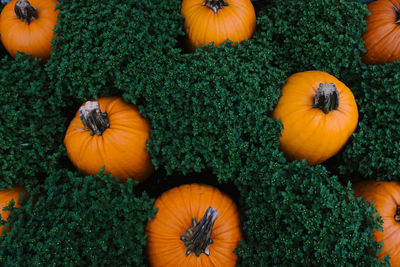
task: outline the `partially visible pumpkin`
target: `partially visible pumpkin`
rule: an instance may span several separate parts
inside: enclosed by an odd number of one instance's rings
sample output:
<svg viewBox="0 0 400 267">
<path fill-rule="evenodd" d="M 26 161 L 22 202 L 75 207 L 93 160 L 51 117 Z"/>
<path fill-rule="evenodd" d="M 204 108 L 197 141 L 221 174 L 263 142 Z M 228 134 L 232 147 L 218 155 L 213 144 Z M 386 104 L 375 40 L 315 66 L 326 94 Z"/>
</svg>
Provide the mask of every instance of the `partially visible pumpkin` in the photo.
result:
<svg viewBox="0 0 400 267">
<path fill-rule="evenodd" d="M 227 38 L 234 43 L 236 42 L 240 43 L 244 40 L 250 39 L 255 30 L 256 22 L 256 17 L 254 8 L 250 0 L 182 0 L 181 12 L 184 19 L 184 26 L 188 40 L 189 50 L 193 51 L 201 45 L 206 45 L 213 42 L 216 47 L 225 42 Z"/>
<path fill-rule="evenodd" d="M 5 221 L 7 221 L 8 217 L 10 213 L 8 210 L 2 210 L 9 205 L 11 200 L 13 200 L 15 204 L 14 205 L 15 209 L 20 207 L 19 201 L 22 193 L 23 194 L 27 197 L 28 194 L 25 188 L 21 186 L 14 186 L 13 188 L 0 191 L 0 209 L 1 219 Z M 3 232 L 3 230 L 10 231 L 10 228 L 7 226 L 0 226 L 0 236 Z"/>
<path fill-rule="evenodd" d="M 273 119 L 279 119 L 283 125 L 280 140 L 280 148 L 289 160 L 301 160 L 306 159 L 309 165 L 314 165 L 322 162 L 328 159 L 337 153 L 342 148 L 354 131 L 358 122 L 358 111 L 354 96 L 348 87 L 333 76 L 325 72 L 319 71 L 306 71 L 291 75 L 286 81 L 282 88 L 280 99 L 272 114 Z"/>
<path fill-rule="evenodd" d="M 4 7 L 0 15 L 0 34 L 3 45 L 10 55 L 15 58 L 18 51 L 21 52 L 34 55 L 34 57 L 40 58 L 45 60 L 49 59 L 51 50 L 52 50 L 51 43 L 54 36 L 53 30 L 57 22 L 59 10 L 55 10 L 58 3 L 56 0 L 13 0 Z"/>
<path fill-rule="evenodd" d="M 354 191 L 354 197 L 362 197 L 363 200 L 373 202 L 377 210 L 383 221 L 383 231 L 373 231 L 373 239 L 379 242 L 383 242 L 383 246 L 377 256 L 378 257 L 383 260 L 386 254 L 389 254 L 392 267 L 400 267 L 400 189 L 400 183 L 396 181 L 364 181 L 353 184 L 352 188 Z"/>
<path fill-rule="evenodd" d="M 164 192 L 156 201 L 153 207 L 157 209 L 156 216 L 146 225 L 146 233 L 148 238 L 147 249 L 149 261 L 151 266 L 169 267 L 184 266 L 225 266 L 223 267 L 235 266 L 237 262 L 237 256 L 233 251 L 237 248 L 242 237 L 238 211 L 233 201 L 226 195 L 222 193 L 216 188 L 206 185 L 193 184 L 179 186 Z"/>
<path fill-rule="evenodd" d="M 105 167 L 104 173 L 111 173 L 114 177 L 118 177 L 123 179 L 132 178 L 135 180 L 142 181 L 149 177 L 153 170 L 153 166 L 148 152 L 146 142 L 150 137 L 149 133 L 150 125 L 148 121 L 140 115 L 137 107 L 131 104 L 124 102 L 121 97 L 104 97 L 94 100 L 85 102 L 80 108 L 71 122 L 65 134 L 64 142 L 69 158 L 74 165 L 85 174 L 93 175 L 99 172 L 102 167 Z"/>
<path fill-rule="evenodd" d="M 361 54 L 363 61 L 368 64 L 380 64 L 389 63 L 400 59 L 400 0 L 377 0 L 368 4 L 368 10 L 370 14 L 366 19 L 367 23 L 367 29 L 362 35 L 366 52 Z"/>
</svg>

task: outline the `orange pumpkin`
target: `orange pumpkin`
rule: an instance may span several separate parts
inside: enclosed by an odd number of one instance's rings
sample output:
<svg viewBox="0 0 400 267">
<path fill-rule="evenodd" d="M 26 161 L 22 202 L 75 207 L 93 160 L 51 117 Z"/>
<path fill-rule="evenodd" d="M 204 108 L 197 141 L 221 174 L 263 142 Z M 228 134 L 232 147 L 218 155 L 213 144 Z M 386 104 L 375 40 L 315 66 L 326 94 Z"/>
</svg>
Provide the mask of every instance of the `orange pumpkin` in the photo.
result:
<svg viewBox="0 0 400 267">
<path fill-rule="evenodd" d="M 24 0 L 11 0 L 3 9 L 0 15 L 0 28 L 1 40 L 5 48 L 12 57 L 16 57 L 17 51 L 33 55 L 38 58 L 46 60 L 49 59 L 51 50 L 52 50 L 51 43 L 54 35 L 53 30 L 57 22 L 59 10 L 55 10 L 58 1 L 54 0 Z"/>
<path fill-rule="evenodd" d="M 146 225 L 146 233 L 148 238 L 147 249 L 149 260 L 151 266 L 169 267 L 184 266 L 225 266 L 223 267 L 235 266 L 237 261 L 237 255 L 233 253 L 234 249 L 238 247 L 241 239 L 241 234 L 239 217 L 237 208 L 231 199 L 217 189 L 208 185 L 193 184 L 179 186 L 163 193 L 156 201 L 153 208 L 157 208 L 156 216 Z"/>
<path fill-rule="evenodd" d="M 153 166 L 149 155 L 146 149 L 146 142 L 149 137 L 150 123 L 141 116 L 136 106 L 124 102 L 121 97 L 104 97 L 96 100 L 85 102 L 80 108 L 71 122 L 65 134 L 64 142 L 69 158 L 74 165 L 85 174 L 93 175 L 99 172 L 102 167 L 105 167 L 104 173 L 110 173 L 115 177 L 125 179 L 129 177 L 135 180 L 142 181 L 149 177 L 153 170 Z"/>
<path fill-rule="evenodd" d="M 306 71 L 291 75 L 286 81 L 282 88 L 282 94 L 272 114 L 273 119 L 279 119 L 283 125 L 280 140 L 280 148 L 289 160 L 299 160 L 306 159 L 309 165 L 314 165 L 323 162 L 337 153 L 342 148 L 357 126 L 358 120 L 358 109 L 353 95 L 348 87 L 333 76 L 325 72 L 319 71 Z"/>
<path fill-rule="evenodd" d="M 361 197 L 365 200 L 373 202 L 383 222 L 383 231 L 373 231 L 373 238 L 379 242 L 383 242 L 383 246 L 377 256 L 383 260 L 385 255 L 389 253 L 391 266 L 396 267 L 400 267 L 400 249 L 399 251 L 400 243 L 400 183 L 396 181 L 363 181 L 354 184 L 352 187 L 355 197 Z"/>
<path fill-rule="evenodd" d="M 399 41 L 400 33 L 400 0 L 377 0 L 368 4 L 368 10 L 370 14 L 367 18 L 367 30 L 363 33 L 362 38 L 363 38 L 366 52 L 362 54 L 363 61 L 368 64 L 382 64 L 400 60 L 400 45 Z"/>
<path fill-rule="evenodd" d="M 250 0 L 182 0 L 181 13 L 185 21 L 184 26 L 187 36 L 189 49 L 193 51 L 201 45 L 206 45 L 213 42 L 215 47 L 225 42 L 227 38 L 234 43 L 249 39 L 253 35 L 256 24 L 256 17 L 254 8 Z"/>
<path fill-rule="evenodd" d="M 14 207 L 19 209 L 20 205 L 18 204 L 21 194 L 24 194 L 26 197 L 28 194 L 25 188 L 21 186 L 14 186 L 13 188 L 0 191 L 0 209 L 1 219 L 5 221 L 6 221 L 10 213 L 11 212 L 7 210 L 3 210 L 4 208 L 8 206 L 11 200 L 15 201 Z M 3 232 L 5 229 L 8 233 L 11 229 L 7 226 L 0 226 L 0 236 Z"/>
</svg>

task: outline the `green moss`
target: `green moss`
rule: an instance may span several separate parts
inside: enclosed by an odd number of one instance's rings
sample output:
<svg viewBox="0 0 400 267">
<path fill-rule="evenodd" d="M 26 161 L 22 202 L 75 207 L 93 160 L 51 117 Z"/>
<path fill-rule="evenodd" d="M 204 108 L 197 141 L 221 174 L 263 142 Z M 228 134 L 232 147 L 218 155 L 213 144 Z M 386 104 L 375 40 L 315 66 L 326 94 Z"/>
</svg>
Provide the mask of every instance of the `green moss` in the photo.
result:
<svg viewBox="0 0 400 267">
<path fill-rule="evenodd" d="M 153 51 L 160 54 L 173 48 L 177 41 L 175 37 L 182 33 L 180 26 L 179 1 L 129 1 L 125 3 L 115 0 L 103 2 L 91 0 L 87 1 L 66 1 L 61 4 L 56 31 L 60 38 L 53 41 L 56 48 L 46 68 L 51 80 L 51 86 L 58 94 L 83 101 L 89 98 L 103 95 L 120 94 L 126 84 L 121 81 L 126 73 L 136 72 L 136 68 L 131 69 L 127 66 L 133 62 L 137 65 L 146 60 L 147 54 Z"/>
<path fill-rule="evenodd" d="M 60 11 L 51 59 L 42 65 L 26 56 L 19 56 L 16 60 L 6 57 L 1 61 L 0 72 L 2 123 L 0 129 L 1 188 L 16 183 L 28 185 L 31 194 L 40 193 L 38 200 L 34 206 L 31 199 L 20 209 L 12 211 L 11 232 L 1 237 L 0 261 L 12 266 L 67 265 L 146 265 L 144 226 L 154 213 L 148 192 L 156 185 L 158 194 L 162 191 L 161 184 L 169 185 L 170 175 L 179 175 L 185 183 L 185 174 L 208 173 L 217 178 L 211 182 L 217 186 L 232 186 L 241 214 L 244 239 L 237 251 L 241 266 L 320 265 L 347 265 L 370 266 L 381 265 L 373 256 L 380 246 L 368 236 L 372 229 L 380 229 L 381 219 L 373 217 L 374 208 L 353 200 L 347 181 L 378 178 L 396 181 L 398 174 L 399 145 L 396 138 L 399 134 L 397 110 L 399 102 L 397 64 L 368 67 L 361 62 L 360 53 L 364 49 L 361 34 L 365 26 L 366 7 L 359 0 L 283 1 L 256 1 L 257 27 L 253 38 L 234 47 L 228 42 L 216 49 L 209 45 L 190 54 L 186 50 L 179 1 L 167 0 L 122 2 L 114 0 L 106 1 L 64 1 L 59 5 Z M 148 148 L 156 168 L 154 176 L 141 185 L 120 185 L 108 176 L 85 177 L 74 172 L 61 143 L 69 122 L 82 102 L 86 99 L 120 94 L 127 101 L 137 104 L 142 114 L 151 121 L 152 128 Z M 325 71 L 335 76 L 352 89 L 359 107 L 360 122 L 356 131 L 342 151 L 330 161 L 314 167 L 298 162 L 288 163 L 279 150 L 280 121 L 271 120 L 270 115 L 280 96 L 280 88 L 292 73 L 313 69 Z"/>
<path fill-rule="evenodd" d="M 341 154 L 340 165 L 339 167 L 342 174 L 352 177 L 363 177 L 360 179 L 395 180 L 399 180 L 400 170 L 400 141 L 398 137 L 400 134 L 400 119 L 399 114 L 400 96 L 399 77 L 400 64 L 397 62 L 395 63 L 379 66 L 372 66 L 366 67 L 364 71 L 360 73 L 361 80 L 357 86 L 359 90 L 357 94 L 360 117 L 358 128 L 354 134 L 352 140 L 345 151 Z"/>
<path fill-rule="evenodd" d="M 37 201 L 32 204 L 33 198 L 29 199 L 20 209 L 14 210 L 10 216 L 11 226 L 11 232 L 1 236 L 0 249 L 0 261 L 6 266 L 115 266 L 145 266 L 145 259 L 144 246 L 146 242 L 144 228 L 146 222 L 152 218 L 155 213 L 152 209 L 154 201 L 145 193 L 139 193 L 135 190 L 134 183 L 130 180 L 125 184 L 120 184 L 110 176 L 102 175 L 91 177 L 86 177 L 64 170 L 60 170 L 48 177 L 44 183 L 29 194 L 37 196 Z"/>
<path fill-rule="evenodd" d="M 8 61 L 6 56 L 0 63 L 0 110 L 1 116 L 0 139 L 0 177 L 0 187 L 8 187 L 13 183 L 29 185 L 33 185 L 42 179 L 43 174 L 56 170 L 63 152 L 62 144 L 64 127 L 66 122 L 62 115 L 62 110 L 60 100 L 54 97 L 49 85 L 49 81 L 42 67 L 38 61 L 32 61 L 31 57 L 18 55 L 16 60 Z"/>
<path fill-rule="evenodd" d="M 375 207 L 370 207 L 364 202 L 358 202 L 353 198 L 348 198 L 351 193 L 350 185 L 344 186 L 338 182 L 337 177 L 330 175 L 323 166 L 309 167 L 303 163 L 280 164 L 269 162 L 260 171 L 255 163 L 253 171 L 247 170 L 239 177 L 237 183 L 243 197 L 241 205 L 244 219 L 243 227 L 247 237 L 241 245 L 237 252 L 242 256 L 242 266 L 281 266 L 285 265 L 318 266 L 382 266 L 373 256 L 381 246 L 369 237 L 372 229 L 380 229 L 380 219 L 371 219 L 375 211 Z"/>
</svg>

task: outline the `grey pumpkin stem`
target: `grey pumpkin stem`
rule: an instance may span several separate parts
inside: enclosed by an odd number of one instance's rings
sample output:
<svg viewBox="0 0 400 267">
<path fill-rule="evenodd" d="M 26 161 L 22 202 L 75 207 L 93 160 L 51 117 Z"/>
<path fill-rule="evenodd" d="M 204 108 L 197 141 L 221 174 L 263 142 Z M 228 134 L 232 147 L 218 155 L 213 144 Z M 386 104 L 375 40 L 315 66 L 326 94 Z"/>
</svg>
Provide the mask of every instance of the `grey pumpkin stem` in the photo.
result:
<svg viewBox="0 0 400 267">
<path fill-rule="evenodd" d="M 339 94 L 335 84 L 331 83 L 320 83 L 319 87 L 315 96 L 313 105 L 311 106 L 314 108 L 319 108 L 326 114 L 333 110 L 337 110 L 339 106 Z"/>
<path fill-rule="evenodd" d="M 211 238 L 212 229 L 216 219 L 219 213 L 216 209 L 210 206 L 206 211 L 202 219 L 197 223 L 195 218 L 192 219 L 192 224 L 180 238 L 184 243 L 187 249 L 186 252 L 187 257 L 190 253 L 194 252 L 197 258 L 203 253 L 208 256 L 210 255 L 209 245 L 213 243 L 213 241 Z"/>
<path fill-rule="evenodd" d="M 225 6 L 228 6 L 228 3 L 224 0 L 205 0 L 202 5 L 207 7 L 211 9 L 214 13 L 217 13 L 218 11 L 218 9 L 222 9 L 224 5 Z"/>
<path fill-rule="evenodd" d="M 400 205 L 397 205 L 396 210 L 396 212 L 394 218 L 396 222 L 400 222 Z"/>
<path fill-rule="evenodd" d="M 400 9 L 393 5 L 393 8 L 396 14 L 396 19 L 394 23 L 395 24 L 400 25 Z"/>
<path fill-rule="evenodd" d="M 38 19 L 38 14 L 37 9 L 36 9 L 33 7 L 31 5 L 27 0 L 20 0 L 15 3 L 14 10 L 16 14 L 17 17 L 28 24 L 29 25 L 33 20 Z"/>
<path fill-rule="evenodd" d="M 106 129 L 110 127 L 106 112 L 101 112 L 99 104 L 97 101 L 88 101 L 80 108 L 79 112 L 80 118 L 85 128 L 91 131 L 91 135 L 98 134 L 96 135 L 101 136 Z"/>
</svg>

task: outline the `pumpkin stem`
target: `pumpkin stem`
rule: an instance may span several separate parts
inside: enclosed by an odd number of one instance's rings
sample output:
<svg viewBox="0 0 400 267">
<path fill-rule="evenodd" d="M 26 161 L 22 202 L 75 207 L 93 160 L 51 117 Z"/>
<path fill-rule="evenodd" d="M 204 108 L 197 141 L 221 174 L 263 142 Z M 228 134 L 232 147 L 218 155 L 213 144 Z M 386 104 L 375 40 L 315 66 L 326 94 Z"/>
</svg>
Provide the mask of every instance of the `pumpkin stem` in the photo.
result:
<svg viewBox="0 0 400 267">
<path fill-rule="evenodd" d="M 28 24 L 29 25 L 33 20 L 38 18 L 38 16 L 37 9 L 31 6 L 31 4 L 26 0 L 20 0 L 15 3 L 14 10 L 16 14 L 17 17 Z"/>
<path fill-rule="evenodd" d="M 202 6 L 205 6 L 211 9 L 214 13 L 218 13 L 218 9 L 222 9 L 224 5 L 225 6 L 228 6 L 228 3 L 224 0 L 204 0 Z"/>
<path fill-rule="evenodd" d="M 210 206 L 206 211 L 204 217 L 197 223 L 195 218 L 192 219 L 192 224 L 180 238 L 184 243 L 187 249 L 186 252 L 187 257 L 193 251 L 198 258 L 202 252 L 208 256 L 210 255 L 209 244 L 213 243 L 211 236 L 212 228 L 219 213 L 216 209 Z"/>
<path fill-rule="evenodd" d="M 311 106 L 314 108 L 319 108 L 326 114 L 327 114 L 332 110 L 337 110 L 339 105 L 339 95 L 338 91 L 336 87 L 333 83 L 320 83 L 318 90 L 314 99 L 314 104 Z"/>
<path fill-rule="evenodd" d="M 399 204 L 396 208 L 396 212 L 394 218 L 396 222 L 400 222 L 400 206 Z"/>
<path fill-rule="evenodd" d="M 79 110 L 80 114 L 80 118 L 85 128 L 91 131 L 91 135 L 96 134 L 100 137 L 104 131 L 108 128 L 110 127 L 106 112 L 101 112 L 98 101 L 87 101 Z"/>
<path fill-rule="evenodd" d="M 400 25 L 400 9 L 393 5 L 393 8 L 396 14 L 396 19 L 394 23 L 395 24 Z"/>
</svg>

